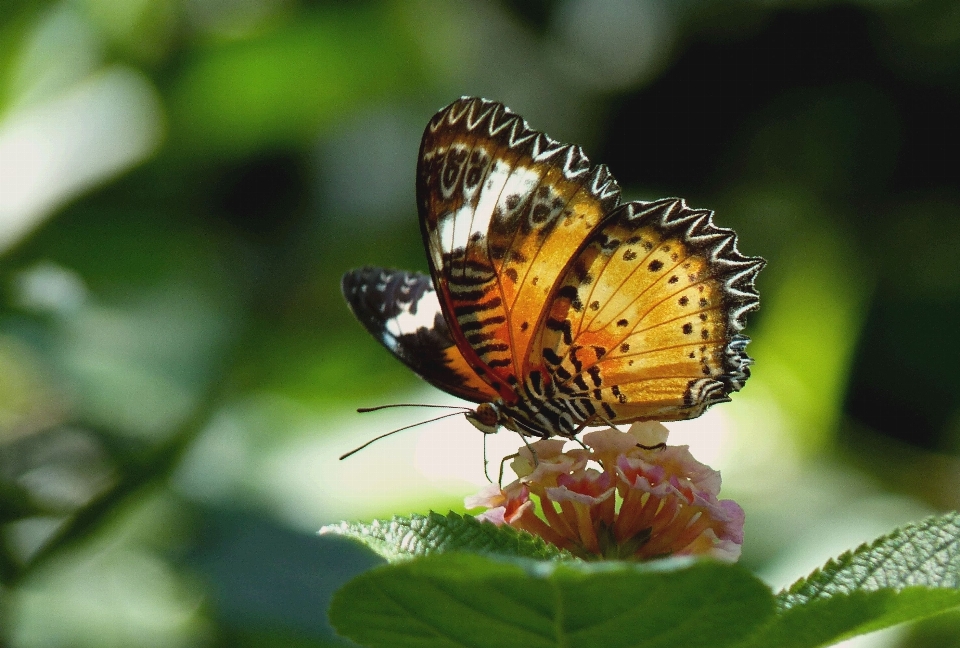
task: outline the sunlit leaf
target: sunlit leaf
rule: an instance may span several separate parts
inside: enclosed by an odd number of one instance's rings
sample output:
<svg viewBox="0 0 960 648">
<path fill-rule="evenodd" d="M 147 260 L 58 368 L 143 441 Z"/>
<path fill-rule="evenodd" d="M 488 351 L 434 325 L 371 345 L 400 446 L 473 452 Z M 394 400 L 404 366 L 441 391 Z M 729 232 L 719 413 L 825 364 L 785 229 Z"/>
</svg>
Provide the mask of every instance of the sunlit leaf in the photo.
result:
<svg viewBox="0 0 960 648">
<path fill-rule="evenodd" d="M 822 568 L 796 583 L 778 596 L 777 620 L 747 645 L 757 648 L 770 646 L 802 648 L 827 645 L 845 638 L 885 628 L 902 622 L 920 619 L 960 606 L 960 513 L 952 513 L 906 526 L 830 561 Z"/>
<path fill-rule="evenodd" d="M 389 561 L 396 562 L 416 557 L 453 551 L 470 551 L 531 558 L 571 558 L 568 554 L 531 535 L 508 526 L 498 527 L 492 524 L 479 522 L 471 516 L 462 516 L 452 512 L 445 516 L 435 513 L 425 516 L 395 517 L 390 520 L 376 520 L 370 523 L 342 523 L 324 527 L 320 532 L 338 534 L 353 538 L 363 543 Z"/>
<path fill-rule="evenodd" d="M 530 648 L 566 646 L 643 647 L 717 647 L 734 645 L 773 614 L 773 596 L 760 581 L 738 566 L 712 562 L 666 561 L 657 564 L 546 562 L 527 560 L 504 562 L 469 554 L 447 554 L 431 556 L 372 570 L 351 581 L 334 596 L 329 618 L 338 632 L 368 647 L 524 646 Z"/>
</svg>

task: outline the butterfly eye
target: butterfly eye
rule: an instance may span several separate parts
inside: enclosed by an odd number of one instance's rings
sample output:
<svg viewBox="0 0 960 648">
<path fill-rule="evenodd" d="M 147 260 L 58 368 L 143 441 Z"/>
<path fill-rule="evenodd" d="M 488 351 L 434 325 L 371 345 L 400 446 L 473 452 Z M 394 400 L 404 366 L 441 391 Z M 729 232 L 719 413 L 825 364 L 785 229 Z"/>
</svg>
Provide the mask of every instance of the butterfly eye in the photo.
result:
<svg viewBox="0 0 960 648">
<path fill-rule="evenodd" d="M 491 434 L 496 433 L 499 427 L 499 415 L 498 411 L 494 405 L 490 403 L 481 403 L 475 410 L 466 412 L 465 416 L 470 423 L 485 434 Z"/>
</svg>

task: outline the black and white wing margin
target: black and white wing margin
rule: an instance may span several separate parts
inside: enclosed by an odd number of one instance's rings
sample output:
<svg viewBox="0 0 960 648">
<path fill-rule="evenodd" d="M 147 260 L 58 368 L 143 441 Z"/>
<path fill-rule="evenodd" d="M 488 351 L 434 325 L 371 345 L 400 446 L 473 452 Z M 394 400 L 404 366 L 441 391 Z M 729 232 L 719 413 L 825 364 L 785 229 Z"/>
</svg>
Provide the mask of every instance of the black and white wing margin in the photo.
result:
<svg viewBox="0 0 960 648">
<path fill-rule="evenodd" d="M 477 403 L 495 400 L 499 395 L 471 369 L 452 339 L 430 276 L 420 273 L 374 267 L 365 267 L 347 272 L 341 282 L 342 292 L 352 312 L 368 331 L 399 359 L 422 378 L 442 390 L 458 397 Z"/>
</svg>

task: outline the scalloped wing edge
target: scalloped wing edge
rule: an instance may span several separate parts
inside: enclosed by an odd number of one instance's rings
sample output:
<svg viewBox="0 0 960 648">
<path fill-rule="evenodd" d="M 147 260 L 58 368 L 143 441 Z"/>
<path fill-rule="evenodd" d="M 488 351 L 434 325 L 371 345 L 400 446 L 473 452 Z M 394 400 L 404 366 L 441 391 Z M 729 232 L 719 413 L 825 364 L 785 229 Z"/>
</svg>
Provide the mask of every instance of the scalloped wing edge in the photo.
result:
<svg viewBox="0 0 960 648">
<path fill-rule="evenodd" d="M 745 351 L 749 338 L 741 333 L 745 326 L 747 313 L 759 309 L 759 295 L 755 287 L 756 276 L 767 262 L 762 257 L 746 257 L 737 249 L 737 236 L 734 230 L 714 225 L 712 210 L 689 208 L 683 198 L 665 198 L 649 202 L 635 201 L 625 203 L 619 208 L 627 211 L 627 219 L 649 219 L 665 233 L 676 233 L 694 252 L 706 255 L 709 266 L 722 283 L 724 308 L 727 314 L 727 332 L 730 338 L 724 349 L 724 373 L 717 378 L 700 380 L 691 386 L 691 398 L 707 406 L 729 400 L 728 393 L 740 391 L 750 374 L 749 366 L 754 362 Z"/>
<path fill-rule="evenodd" d="M 435 114 L 428 123 L 421 145 L 420 157 L 423 158 L 423 148 L 429 137 L 442 128 L 454 127 L 465 121 L 465 132 L 477 132 L 492 139 L 501 141 L 510 149 L 524 152 L 536 163 L 548 162 L 558 156 L 563 155 L 562 171 L 565 178 L 574 181 L 588 175 L 591 193 L 603 203 L 604 210 L 608 212 L 619 205 L 620 187 L 605 165 L 592 166 L 590 160 L 579 145 L 559 142 L 548 135 L 531 127 L 525 119 L 500 102 L 477 97 L 463 96 Z"/>
</svg>

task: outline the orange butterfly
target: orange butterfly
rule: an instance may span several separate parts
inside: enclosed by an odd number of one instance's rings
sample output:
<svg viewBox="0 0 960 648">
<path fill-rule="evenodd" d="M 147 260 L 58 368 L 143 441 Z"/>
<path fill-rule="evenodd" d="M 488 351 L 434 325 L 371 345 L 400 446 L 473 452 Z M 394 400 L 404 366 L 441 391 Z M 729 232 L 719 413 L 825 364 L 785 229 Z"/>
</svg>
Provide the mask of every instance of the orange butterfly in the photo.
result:
<svg viewBox="0 0 960 648">
<path fill-rule="evenodd" d="M 344 294 L 357 319 L 395 355 L 428 382 L 453 395 L 480 404 L 465 415 L 479 430 L 490 434 L 502 426 L 529 437 L 574 436 L 587 426 L 694 418 L 741 388 L 749 375 L 748 338 L 740 334 L 746 313 L 759 307 L 754 281 L 765 260 L 739 254 L 734 231 L 714 226 L 711 211 L 690 209 L 681 199 L 621 203 L 619 186 L 604 165 L 592 167 L 579 146 L 556 143 L 498 102 L 462 97 L 435 115 L 426 128 L 420 150 L 417 179 L 418 214 L 433 279 L 419 273 L 368 267 L 348 272 L 341 281 Z"/>
</svg>

